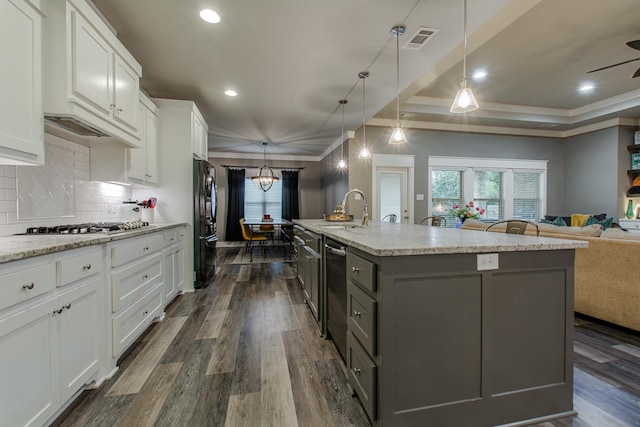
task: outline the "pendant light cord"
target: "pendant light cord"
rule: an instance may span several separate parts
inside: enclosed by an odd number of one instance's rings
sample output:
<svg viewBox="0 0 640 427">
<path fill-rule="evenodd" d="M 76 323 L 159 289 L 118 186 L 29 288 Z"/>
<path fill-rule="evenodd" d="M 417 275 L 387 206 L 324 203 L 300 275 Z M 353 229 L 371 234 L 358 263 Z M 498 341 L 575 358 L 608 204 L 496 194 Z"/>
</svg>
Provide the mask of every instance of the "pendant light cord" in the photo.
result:
<svg viewBox="0 0 640 427">
<path fill-rule="evenodd" d="M 366 109 L 365 100 L 365 80 L 368 75 L 367 71 L 365 75 L 364 71 L 363 73 L 360 73 L 362 80 L 362 84 L 363 88 L 362 92 L 363 106 L 363 144 L 366 148 L 366 120 L 365 107 Z"/>
<path fill-rule="evenodd" d="M 399 42 L 400 32 L 400 28 L 399 25 L 396 29 L 396 63 L 397 67 L 396 72 L 397 70 L 396 77 L 397 77 L 396 81 L 397 85 L 396 107 L 397 116 L 396 114 L 397 122 L 397 126 L 399 129 L 400 125 L 399 116 Z"/>
<path fill-rule="evenodd" d="M 463 80 L 466 80 L 466 68 L 467 46 L 467 0 L 463 0 L 464 9 L 463 16 L 464 38 L 464 44 L 463 65 Z"/>
</svg>

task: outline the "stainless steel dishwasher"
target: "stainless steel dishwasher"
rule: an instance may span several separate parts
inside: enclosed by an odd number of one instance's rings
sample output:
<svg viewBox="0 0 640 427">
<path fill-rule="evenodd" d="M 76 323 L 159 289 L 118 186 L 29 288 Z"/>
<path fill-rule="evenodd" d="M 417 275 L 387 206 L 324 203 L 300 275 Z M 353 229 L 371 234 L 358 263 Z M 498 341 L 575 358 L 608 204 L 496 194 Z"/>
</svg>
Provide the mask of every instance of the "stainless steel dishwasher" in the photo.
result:
<svg viewBox="0 0 640 427">
<path fill-rule="evenodd" d="M 325 242 L 326 277 L 327 295 L 327 330 L 328 334 L 334 342 L 344 361 L 346 355 L 347 307 L 347 287 L 346 264 L 346 247 L 342 244 L 338 242 L 327 238 Z"/>
</svg>

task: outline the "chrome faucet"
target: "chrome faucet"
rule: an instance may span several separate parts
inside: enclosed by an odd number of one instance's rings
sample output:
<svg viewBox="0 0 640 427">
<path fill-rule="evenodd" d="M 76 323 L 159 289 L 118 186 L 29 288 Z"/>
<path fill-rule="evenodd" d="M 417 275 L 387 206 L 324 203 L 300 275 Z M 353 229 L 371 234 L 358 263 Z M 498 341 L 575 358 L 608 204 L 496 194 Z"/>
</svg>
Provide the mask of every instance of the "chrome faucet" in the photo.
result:
<svg viewBox="0 0 640 427">
<path fill-rule="evenodd" d="M 344 197 L 341 203 L 341 213 L 346 216 L 346 204 L 347 198 L 350 194 L 354 193 L 358 193 L 362 196 L 364 203 L 362 221 L 362 225 L 365 226 L 368 224 L 368 209 L 367 204 L 366 197 L 362 191 L 358 189 L 352 189 L 347 192 Z"/>
</svg>

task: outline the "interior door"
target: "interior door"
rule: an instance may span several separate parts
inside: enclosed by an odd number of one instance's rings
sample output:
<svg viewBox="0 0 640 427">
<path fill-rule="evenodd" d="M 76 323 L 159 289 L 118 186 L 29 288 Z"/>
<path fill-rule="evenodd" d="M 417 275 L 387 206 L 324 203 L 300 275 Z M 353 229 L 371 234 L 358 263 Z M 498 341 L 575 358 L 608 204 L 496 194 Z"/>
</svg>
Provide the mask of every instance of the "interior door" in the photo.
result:
<svg viewBox="0 0 640 427">
<path fill-rule="evenodd" d="M 396 222 L 401 222 L 405 223 L 409 222 L 408 191 L 407 177 L 408 173 L 406 168 L 378 168 L 376 177 L 377 181 L 377 189 L 378 193 L 376 198 L 378 202 L 376 208 L 376 219 L 382 219 L 391 214 L 396 215 Z"/>
</svg>

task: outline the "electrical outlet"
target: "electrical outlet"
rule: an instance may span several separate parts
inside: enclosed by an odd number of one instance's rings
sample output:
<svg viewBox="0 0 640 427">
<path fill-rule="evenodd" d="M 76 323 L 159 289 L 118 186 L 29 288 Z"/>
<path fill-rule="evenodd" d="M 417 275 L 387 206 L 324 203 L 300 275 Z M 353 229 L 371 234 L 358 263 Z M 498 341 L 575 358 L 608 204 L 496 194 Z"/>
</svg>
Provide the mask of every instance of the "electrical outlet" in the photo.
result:
<svg viewBox="0 0 640 427">
<path fill-rule="evenodd" d="M 491 270 L 495 270 L 499 268 L 499 260 L 498 253 L 493 253 L 489 254 L 477 254 L 477 271 Z"/>
<path fill-rule="evenodd" d="M 118 207 L 120 206 L 113 203 L 109 203 L 108 206 L 108 214 L 112 215 L 116 215 L 118 212 Z"/>
</svg>

